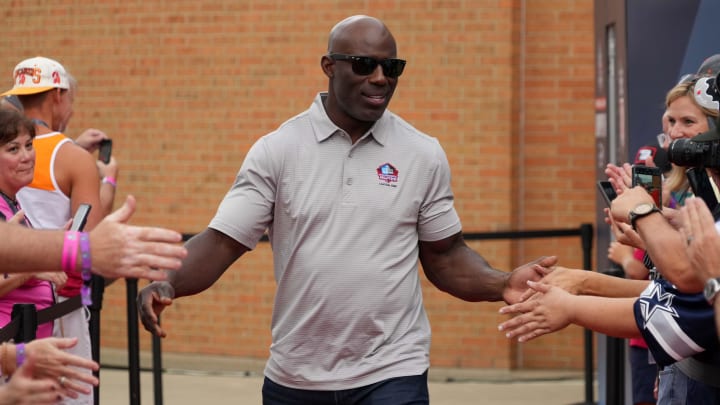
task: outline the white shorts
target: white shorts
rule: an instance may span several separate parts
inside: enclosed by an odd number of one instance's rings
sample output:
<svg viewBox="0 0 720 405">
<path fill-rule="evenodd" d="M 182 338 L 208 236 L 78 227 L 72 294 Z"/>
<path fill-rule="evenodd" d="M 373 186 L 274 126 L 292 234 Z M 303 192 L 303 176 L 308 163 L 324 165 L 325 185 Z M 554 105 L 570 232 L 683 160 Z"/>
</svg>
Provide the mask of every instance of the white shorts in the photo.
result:
<svg viewBox="0 0 720 405">
<path fill-rule="evenodd" d="M 69 353 L 88 359 L 92 359 L 92 355 L 91 342 L 89 330 L 89 321 L 90 315 L 89 311 L 86 307 L 82 307 L 68 314 L 61 318 L 55 320 L 54 324 L 53 333 L 53 337 L 78 337 L 78 345 L 66 350 Z M 68 398 L 64 398 L 60 404 L 65 405 L 94 405 L 93 392 L 92 390 L 89 395 L 79 394 L 77 399 Z M 57 299 L 58 303 L 69 299 L 58 295 Z M 79 369 L 82 371 L 92 375 L 92 371 L 87 369 Z"/>
</svg>

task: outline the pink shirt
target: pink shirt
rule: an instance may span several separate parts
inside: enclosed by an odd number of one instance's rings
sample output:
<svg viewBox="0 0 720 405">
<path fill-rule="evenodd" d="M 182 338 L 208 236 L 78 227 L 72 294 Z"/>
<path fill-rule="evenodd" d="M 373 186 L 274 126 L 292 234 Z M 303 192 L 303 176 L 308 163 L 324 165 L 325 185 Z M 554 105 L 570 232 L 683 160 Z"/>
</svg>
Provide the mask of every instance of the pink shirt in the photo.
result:
<svg viewBox="0 0 720 405">
<path fill-rule="evenodd" d="M 0 297 L 0 325 L 5 326 L 11 321 L 11 316 L 13 305 L 17 303 L 22 303 L 35 304 L 37 311 L 53 305 L 54 301 L 52 287 L 50 282 L 38 279 L 33 277 L 19 287 Z M 4 196 L 0 196 L 0 212 L 9 220 L 19 208 L 19 206 L 11 207 L 9 202 Z M 36 338 L 48 337 L 52 336 L 53 322 L 47 322 L 47 323 L 39 325 L 36 334 Z"/>
<path fill-rule="evenodd" d="M 11 320 L 11 315 L 14 303 L 23 303 L 34 304 L 38 310 L 50 307 L 53 303 L 53 298 L 52 287 L 48 281 L 40 280 L 33 277 L 21 286 L 0 297 L 0 325 L 6 326 Z M 39 325 L 36 334 L 36 338 L 52 337 L 53 322 L 47 322 Z"/>
</svg>

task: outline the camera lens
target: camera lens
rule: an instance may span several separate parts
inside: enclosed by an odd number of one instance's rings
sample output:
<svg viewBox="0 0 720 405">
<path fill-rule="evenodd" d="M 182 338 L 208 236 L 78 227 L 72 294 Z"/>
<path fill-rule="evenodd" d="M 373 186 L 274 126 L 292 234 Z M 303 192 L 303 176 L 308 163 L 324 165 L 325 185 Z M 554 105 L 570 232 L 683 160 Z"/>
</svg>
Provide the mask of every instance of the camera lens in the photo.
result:
<svg viewBox="0 0 720 405">
<path fill-rule="evenodd" d="M 668 159 L 673 163 L 679 166 L 686 167 L 720 167 L 720 161 L 719 146 L 718 142 L 694 142 L 689 139 L 679 139 L 671 142 L 668 149 Z"/>
</svg>

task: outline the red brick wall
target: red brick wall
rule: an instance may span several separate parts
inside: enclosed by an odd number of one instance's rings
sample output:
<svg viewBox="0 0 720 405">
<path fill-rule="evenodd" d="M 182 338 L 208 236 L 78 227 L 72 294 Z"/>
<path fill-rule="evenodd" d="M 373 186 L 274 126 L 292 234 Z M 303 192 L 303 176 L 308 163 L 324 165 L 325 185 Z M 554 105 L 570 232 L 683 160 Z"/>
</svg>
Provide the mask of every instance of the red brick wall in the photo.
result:
<svg viewBox="0 0 720 405">
<path fill-rule="evenodd" d="M 115 155 L 121 166 L 118 201 L 128 194 L 136 195 L 139 209 L 132 223 L 167 226 L 190 234 L 204 229 L 230 184 L 248 148 L 259 137 L 310 105 L 313 96 L 328 85 L 319 68 L 319 56 L 325 51 L 327 35 L 333 24 L 346 16 L 361 13 L 379 17 L 387 23 L 398 41 L 399 55 L 409 61 L 390 108 L 421 130 L 440 138 L 452 166 L 457 205 L 466 232 L 569 228 L 593 221 L 595 208 L 592 94 L 593 66 L 592 0 L 481 0 L 251 1 L 223 0 L 212 1 L 62 0 L 52 1 L 10 0 L 4 8 L 0 58 L 4 87 L 11 86 L 11 70 L 20 59 L 40 55 L 59 59 L 81 83 L 69 134 L 74 136 L 87 127 L 103 128 L 115 140 Z M 264 358 L 267 354 L 274 288 L 269 247 L 263 244 L 230 268 L 217 284 L 201 295 L 178 300 L 162 318 L 169 333 L 163 347 L 166 352 L 193 352 Z M 469 304 L 435 290 L 423 277 L 426 303 L 434 330 L 431 360 L 438 366 L 521 368 L 582 368 L 582 331 L 575 327 L 521 346 L 509 342 L 497 331 L 499 303 Z M 579 238 L 539 240 L 471 242 L 493 266 L 505 271 L 543 254 L 557 254 L 567 267 L 582 267 Z M 126 347 L 124 282 L 120 281 L 107 289 L 102 321 L 102 347 Z M 142 333 L 143 350 L 149 348 L 149 335 Z"/>
</svg>

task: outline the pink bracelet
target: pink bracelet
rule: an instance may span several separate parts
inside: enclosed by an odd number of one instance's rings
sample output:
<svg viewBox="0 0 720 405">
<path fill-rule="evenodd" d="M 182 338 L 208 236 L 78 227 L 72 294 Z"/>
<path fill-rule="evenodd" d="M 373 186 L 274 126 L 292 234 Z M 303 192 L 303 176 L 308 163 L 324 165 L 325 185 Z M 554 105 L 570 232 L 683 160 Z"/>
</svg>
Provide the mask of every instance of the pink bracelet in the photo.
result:
<svg viewBox="0 0 720 405">
<path fill-rule="evenodd" d="M 105 176 L 104 178 L 103 176 L 102 182 L 105 183 L 112 185 L 115 189 L 117 186 L 117 182 L 115 178 L 110 176 Z"/>
<path fill-rule="evenodd" d="M 79 242 L 79 232 L 75 231 L 66 231 L 64 241 L 63 248 L 63 252 L 61 262 L 62 266 L 62 270 L 67 273 L 75 271 L 77 264 L 77 257 Z"/>
</svg>

